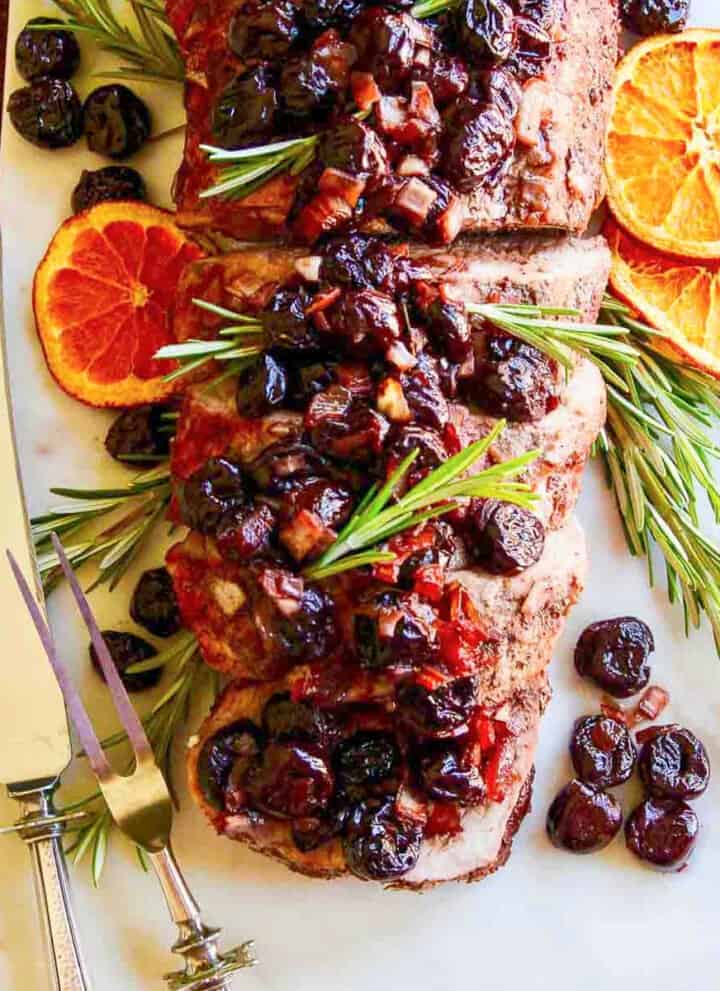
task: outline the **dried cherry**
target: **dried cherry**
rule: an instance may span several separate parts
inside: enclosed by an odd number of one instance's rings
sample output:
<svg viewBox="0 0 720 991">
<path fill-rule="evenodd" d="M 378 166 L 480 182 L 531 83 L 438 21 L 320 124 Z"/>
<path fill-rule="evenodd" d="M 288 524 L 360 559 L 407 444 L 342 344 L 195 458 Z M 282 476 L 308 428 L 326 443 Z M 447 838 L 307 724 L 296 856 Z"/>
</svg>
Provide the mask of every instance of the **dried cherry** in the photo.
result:
<svg viewBox="0 0 720 991">
<path fill-rule="evenodd" d="M 156 405 L 144 405 L 125 410 L 114 420 L 105 438 L 105 449 L 115 459 L 135 467 L 152 466 L 168 454 L 171 434 L 166 428 L 164 417 L 168 408 Z"/>
<path fill-rule="evenodd" d="M 475 560 L 491 573 L 506 576 L 514 575 L 536 564 L 542 556 L 545 542 L 545 529 L 540 519 L 528 510 L 508 502 L 491 502 L 472 506 L 468 516 L 470 550 Z"/>
<path fill-rule="evenodd" d="M 137 583 L 132 596 L 130 607 L 130 614 L 134 622 L 148 630 L 151 634 L 162 638 L 172 636 L 182 628 L 182 621 L 172 579 L 166 568 L 160 567 L 144 571 Z"/>
<path fill-rule="evenodd" d="M 151 114 L 145 103 L 126 86 L 119 84 L 109 84 L 97 88 L 90 93 L 83 106 L 83 124 L 88 147 L 93 152 L 115 159 L 121 159 L 135 154 L 146 143 L 151 131 Z"/>
<path fill-rule="evenodd" d="M 484 360 L 478 361 L 475 375 L 468 383 L 469 394 L 485 411 L 495 416 L 504 417 L 514 422 L 531 422 L 539 420 L 557 407 L 559 402 L 559 393 L 555 363 L 540 351 L 516 339 L 502 335 L 493 335 L 486 342 L 486 354 Z"/>
<path fill-rule="evenodd" d="M 403 821 L 393 814 L 390 807 L 386 806 L 379 809 L 360 807 L 351 819 L 352 827 L 346 826 L 346 834 L 343 840 L 343 848 L 346 862 L 351 872 L 362 879 L 384 881 L 395 879 L 409 872 L 415 865 L 419 855 L 422 838 L 420 829 L 414 824 Z"/>
<path fill-rule="evenodd" d="M 682 31 L 686 26 L 690 11 L 690 0 L 621 0 L 621 13 L 624 24 L 629 30 L 642 35 L 650 35 L 664 33 L 672 33 Z"/>
<path fill-rule="evenodd" d="M 512 8 L 505 0 L 463 0 L 456 11 L 456 29 L 461 48 L 472 56 L 474 60 L 484 63 L 491 62 L 496 63 L 503 62 L 509 58 L 512 52 L 514 39 L 514 16 Z"/>
<path fill-rule="evenodd" d="M 240 58 L 276 59 L 287 54 L 300 35 L 296 6 L 287 0 L 273 0 L 267 3 L 253 1 L 244 4 L 233 17 L 229 27 L 228 42 L 231 51 Z"/>
<path fill-rule="evenodd" d="M 458 747 L 449 743 L 427 748 L 420 754 L 418 762 L 419 783 L 425 794 L 433 800 L 445 802 L 457 802 L 462 805 L 477 805 L 482 803 L 488 794 L 482 775 L 476 767 L 468 767 L 463 764 Z"/>
<path fill-rule="evenodd" d="M 162 678 L 162 667 L 156 667 L 146 671 L 135 673 L 126 673 L 129 667 L 157 656 L 157 650 L 144 639 L 131 633 L 105 629 L 102 634 L 111 658 L 126 689 L 130 692 L 142 691 L 155 686 Z M 95 648 L 91 643 L 89 650 L 92 665 L 100 676 L 105 679 Z"/>
<path fill-rule="evenodd" d="M 655 798 L 685 800 L 695 799 L 704 793 L 709 783 L 710 765 L 706 749 L 700 740 L 689 730 L 670 727 L 664 732 L 660 732 L 644 744 L 641 750 L 638 764 L 641 778 L 648 793 Z"/>
<path fill-rule="evenodd" d="M 648 626 L 640 620 L 633 617 L 619 617 L 590 624 L 582 633 L 577 643 L 574 656 L 575 666 L 579 674 L 594 681 L 604 690 L 616 698 L 627 698 L 639 692 L 648 684 L 650 676 L 649 655 L 654 651 L 654 639 Z"/>
<path fill-rule="evenodd" d="M 277 93 L 269 70 L 263 66 L 256 66 L 235 77 L 221 92 L 213 109 L 212 130 L 214 140 L 219 146 L 230 149 L 240 148 L 247 144 L 254 144 L 261 138 L 272 134 L 278 102 Z"/>
<path fill-rule="evenodd" d="M 82 106 L 76 92 L 68 81 L 44 77 L 34 81 L 30 85 L 16 90 L 10 95 L 7 108 L 10 119 L 16 131 L 26 140 L 42 148 L 53 149 L 68 147 L 79 139 L 83 131 L 83 121 Z"/>
<path fill-rule="evenodd" d="M 237 768 L 239 778 L 259 756 L 264 740 L 259 727 L 249 720 L 240 720 L 225 727 L 205 742 L 201 750 L 198 761 L 198 772 L 201 787 L 205 796 L 217 807 L 223 808 L 224 803 L 224 794 L 228 785 L 231 772 Z"/>
<path fill-rule="evenodd" d="M 334 767 L 339 787 L 351 798 L 358 799 L 371 795 L 393 793 L 397 790 L 400 765 L 400 753 L 394 738 L 391 734 L 378 731 L 359 731 L 339 743 L 334 754 Z"/>
<path fill-rule="evenodd" d="M 579 854 L 586 854 L 598 851 L 609 845 L 621 829 L 623 820 L 621 806 L 615 797 L 589 784 L 574 779 L 560 791 L 550 806 L 547 817 L 547 832 L 554 846 Z"/>
<path fill-rule="evenodd" d="M 637 752 L 627 727 L 616 719 L 601 715 L 583 717 L 575 722 L 570 745 L 570 753 L 577 776 L 584 782 L 600 788 L 607 788 L 621 784 L 631 778 L 637 759 Z"/>
<path fill-rule="evenodd" d="M 334 789 L 333 773 L 324 752 L 313 744 L 307 744 L 270 742 L 244 775 L 243 783 L 249 802 L 253 808 L 279 818 L 297 819 L 316 815 L 328 805 Z"/>
<path fill-rule="evenodd" d="M 669 872 L 680 871 L 685 867 L 695 846 L 699 831 L 699 820 L 693 809 L 681 800 L 650 797 L 643 802 L 630 814 L 625 826 L 626 845 L 630 851 L 655 869 Z"/>
<path fill-rule="evenodd" d="M 179 493 L 179 504 L 183 521 L 189 527 L 205 535 L 214 535 L 222 524 L 237 517 L 248 505 L 246 486 L 240 466 L 227 458 L 212 458 L 183 484 Z"/>
<path fill-rule="evenodd" d="M 510 163 L 515 141 L 515 131 L 511 120 L 497 106 L 465 104 L 447 119 L 441 163 L 443 174 L 462 192 L 469 193 L 478 188 L 493 184 Z"/>
<path fill-rule="evenodd" d="M 74 34 L 70 31 L 56 27 L 44 29 L 40 29 L 42 25 L 58 24 L 56 18 L 36 17 L 31 19 L 17 37 L 15 48 L 15 63 L 19 75 L 28 82 L 43 77 L 53 77 L 59 79 L 70 79 L 80 64 L 80 49 Z"/>
<path fill-rule="evenodd" d="M 288 375 L 286 369 L 271 353 L 264 352 L 256 362 L 241 371 L 237 379 L 236 398 L 236 407 L 241 416 L 258 417 L 269 413 L 284 403 L 288 387 Z"/>
<path fill-rule="evenodd" d="M 83 170 L 72 195 L 71 204 L 73 213 L 78 213 L 101 202 L 130 200 L 145 201 L 148 197 L 143 177 L 134 169 L 127 166 L 110 165 L 94 171 Z"/>
<path fill-rule="evenodd" d="M 451 681 L 431 691 L 422 685 L 414 682 L 407 682 L 400 686 L 397 692 L 398 713 L 401 720 L 420 737 L 439 738 L 456 736 L 466 730 L 468 722 L 477 704 L 476 692 L 477 686 L 474 678 L 466 677 Z"/>
</svg>

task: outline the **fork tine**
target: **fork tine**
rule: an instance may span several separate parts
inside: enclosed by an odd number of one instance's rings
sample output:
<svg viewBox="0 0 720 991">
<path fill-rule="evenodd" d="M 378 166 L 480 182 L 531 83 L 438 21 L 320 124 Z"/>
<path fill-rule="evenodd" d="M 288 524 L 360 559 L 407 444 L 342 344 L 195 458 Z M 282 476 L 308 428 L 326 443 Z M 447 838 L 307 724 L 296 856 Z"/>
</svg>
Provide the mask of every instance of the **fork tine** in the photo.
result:
<svg viewBox="0 0 720 991">
<path fill-rule="evenodd" d="M 70 585 L 80 613 L 89 633 L 119 717 L 137 759 L 148 756 L 153 757 L 153 753 L 141 721 L 128 696 L 87 600 L 79 584 L 65 553 L 57 534 L 52 533 L 52 542 L 64 574 Z"/>
<path fill-rule="evenodd" d="M 59 659 L 52 635 L 39 606 L 18 564 L 11 551 L 7 549 L 6 553 L 16 582 L 30 614 L 59 685 L 73 724 L 93 771 L 100 780 L 108 776 L 112 771 L 99 742 L 81 698 L 70 677 L 67 669 Z"/>
</svg>

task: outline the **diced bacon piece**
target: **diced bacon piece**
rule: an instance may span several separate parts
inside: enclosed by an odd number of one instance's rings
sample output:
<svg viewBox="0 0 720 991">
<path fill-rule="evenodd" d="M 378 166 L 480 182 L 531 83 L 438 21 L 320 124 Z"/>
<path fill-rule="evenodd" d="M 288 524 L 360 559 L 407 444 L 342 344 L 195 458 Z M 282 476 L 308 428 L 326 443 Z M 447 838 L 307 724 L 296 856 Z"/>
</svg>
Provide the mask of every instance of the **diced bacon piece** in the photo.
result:
<svg viewBox="0 0 720 991">
<path fill-rule="evenodd" d="M 278 534 L 280 542 L 284 545 L 296 561 L 302 561 L 311 555 L 316 556 L 326 549 L 334 540 L 336 535 L 334 531 L 323 523 L 321 519 L 315 513 L 303 508 Z"/>
<path fill-rule="evenodd" d="M 415 357 L 409 351 L 401 341 L 396 341 L 389 347 L 385 353 L 386 360 L 392 364 L 400 371 L 406 371 L 415 366 L 417 362 Z"/>
<path fill-rule="evenodd" d="M 411 420 L 412 415 L 400 382 L 397 378 L 387 376 L 378 385 L 376 402 L 378 410 L 386 416 L 392 423 L 406 423 Z"/>
<path fill-rule="evenodd" d="M 438 233 L 442 243 L 449 243 L 453 242 L 460 232 L 464 223 L 465 215 L 465 209 L 462 201 L 457 197 L 453 195 L 446 209 L 437 217 L 435 222 Z"/>
<path fill-rule="evenodd" d="M 406 126 L 408 119 L 408 100 L 402 97 L 390 96 L 382 96 L 377 106 L 375 113 L 378 129 L 383 133 L 392 136 L 400 132 Z"/>
<path fill-rule="evenodd" d="M 409 106 L 410 114 L 430 124 L 433 129 L 437 128 L 440 124 L 440 116 L 435 104 L 431 89 L 425 81 L 413 81 L 411 84 L 411 94 Z"/>
<path fill-rule="evenodd" d="M 382 94 L 372 74 L 364 72 L 355 71 L 351 73 L 351 89 L 354 101 L 360 110 L 368 110 L 381 99 Z"/>
<path fill-rule="evenodd" d="M 325 168 L 318 181 L 318 188 L 321 193 L 342 197 L 351 207 L 355 207 L 365 189 L 367 183 L 366 179 L 332 168 Z"/>
<path fill-rule="evenodd" d="M 331 385 L 330 387 L 316 394 L 311 400 L 306 411 L 304 421 L 305 428 L 310 430 L 328 420 L 343 420 L 351 408 L 353 398 L 349 390 L 342 385 Z"/>
<path fill-rule="evenodd" d="M 417 178 L 411 178 L 404 184 L 395 201 L 395 209 L 400 213 L 413 225 L 421 225 L 426 219 L 431 208 L 437 198 L 438 193 L 421 180 Z"/>
<path fill-rule="evenodd" d="M 321 265 L 322 265 L 322 257 L 318 255 L 309 255 L 295 260 L 295 270 L 306 282 L 315 282 L 319 281 Z"/>
<path fill-rule="evenodd" d="M 311 200 L 303 207 L 295 221 L 294 230 L 299 238 L 308 243 L 314 243 L 319 237 L 336 229 L 351 220 L 354 210 L 344 197 L 326 193 L 320 193 Z"/>
<path fill-rule="evenodd" d="M 420 176 L 426 176 L 430 174 L 430 169 L 427 163 L 419 156 L 408 154 L 399 163 L 396 168 L 396 174 L 403 177 Z"/>
</svg>

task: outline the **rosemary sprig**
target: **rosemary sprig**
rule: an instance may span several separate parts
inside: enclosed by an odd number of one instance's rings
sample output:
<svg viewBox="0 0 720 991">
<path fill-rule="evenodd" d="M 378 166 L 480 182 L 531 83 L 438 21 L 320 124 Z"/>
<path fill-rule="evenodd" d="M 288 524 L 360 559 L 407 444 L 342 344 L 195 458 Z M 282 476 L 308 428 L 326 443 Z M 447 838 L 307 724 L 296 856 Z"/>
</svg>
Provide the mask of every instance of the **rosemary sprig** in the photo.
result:
<svg viewBox="0 0 720 991">
<path fill-rule="evenodd" d="M 135 31 L 120 23 L 113 10 L 110 0 L 52 0 L 67 16 L 67 21 L 58 21 L 58 26 L 90 37 L 104 50 L 119 58 L 124 63 L 117 70 L 101 73 L 106 76 L 128 80 L 146 81 L 153 80 L 180 82 L 184 80 L 184 65 L 175 39 L 159 0 L 128 0 L 137 27 Z"/>
<path fill-rule="evenodd" d="M 211 163 L 229 165 L 221 170 L 221 181 L 201 192 L 200 199 L 222 195 L 231 198 L 243 198 L 267 182 L 273 176 L 283 173 L 297 175 L 305 169 L 314 158 L 319 135 L 313 135 L 308 137 L 292 139 L 239 150 L 229 150 L 206 144 L 199 146 L 207 155 Z"/>
<path fill-rule="evenodd" d="M 542 453 L 534 450 L 466 477 L 465 473 L 483 456 L 505 428 L 505 421 L 499 421 L 488 435 L 468 446 L 406 491 L 402 497 L 391 503 L 394 493 L 417 457 L 418 450 L 411 451 L 382 486 L 376 483 L 367 493 L 338 537 L 319 559 L 304 571 L 306 577 L 317 580 L 364 565 L 394 560 L 394 555 L 380 546 L 391 537 L 424 521 L 447 513 L 455 509 L 459 498 L 474 497 L 509 501 L 530 509 L 538 499 L 526 483 L 511 481 Z"/>
<path fill-rule="evenodd" d="M 720 494 L 712 474 L 712 464 L 720 459 L 720 448 L 710 436 L 710 428 L 720 415 L 720 382 L 662 351 L 662 335 L 634 318 L 629 310 L 615 300 L 606 299 L 603 314 L 607 321 L 623 329 L 639 355 L 635 365 L 614 368 L 623 383 L 608 382 L 608 420 L 596 446 L 605 461 L 607 477 L 620 513 L 628 546 L 633 555 L 646 557 L 650 584 L 654 584 L 653 547 L 664 556 L 669 602 L 682 601 L 686 631 L 699 626 L 703 612 L 708 617 L 720 652 L 720 547 L 704 534 L 699 526 L 698 493 L 703 492 L 720 523 Z"/>
<path fill-rule="evenodd" d="M 203 662 L 194 636 L 186 631 L 177 636 L 168 648 L 147 661 L 134 665 L 130 670 L 134 672 L 167 665 L 172 671 L 171 682 L 161 697 L 153 706 L 143 721 L 156 761 L 163 771 L 172 791 L 171 770 L 172 745 L 186 723 L 190 704 L 209 690 L 217 691 L 214 674 Z M 110 836 L 115 825 L 99 790 L 95 790 L 88 795 L 65 807 L 63 811 L 88 811 L 90 817 L 77 832 L 67 852 L 72 855 L 74 864 L 80 863 L 86 856 L 90 856 L 92 880 L 96 887 L 100 882 Z M 102 741 L 103 748 L 115 747 L 126 743 L 126 735 L 122 731 Z M 138 851 L 139 862 L 145 867 L 142 854 Z M 132 768 L 131 761 L 127 766 L 128 773 Z"/>
<path fill-rule="evenodd" d="M 168 464 L 163 464 L 139 475 L 126 487 L 97 489 L 52 488 L 51 493 L 72 500 L 30 521 L 39 571 L 46 593 L 54 588 L 61 575 L 50 538 L 53 531 L 66 538 L 74 536 L 75 540 L 66 544 L 67 555 L 74 567 L 90 560 L 98 560 L 98 575 L 90 589 L 106 583 L 113 590 L 158 522 L 164 518 L 170 499 L 171 490 Z M 85 535 L 88 526 L 101 520 L 108 523 L 99 533 Z"/>
</svg>

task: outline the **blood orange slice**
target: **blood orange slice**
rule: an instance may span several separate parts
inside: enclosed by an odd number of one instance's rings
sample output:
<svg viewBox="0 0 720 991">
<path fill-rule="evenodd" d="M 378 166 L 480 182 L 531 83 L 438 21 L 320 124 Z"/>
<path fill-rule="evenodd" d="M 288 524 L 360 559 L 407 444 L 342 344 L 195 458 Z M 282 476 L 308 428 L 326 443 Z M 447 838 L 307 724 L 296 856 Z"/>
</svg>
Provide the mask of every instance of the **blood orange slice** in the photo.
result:
<svg viewBox="0 0 720 991">
<path fill-rule="evenodd" d="M 611 286 L 617 295 L 632 306 L 649 324 L 667 335 L 664 339 L 655 343 L 673 357 L 680 356 L 690 364 L 720 379 L 720 262 L 705 262 L 682 259 L 656 251 L 624 232 L 613 220 L 606 223 L 605 233 L 612 251 Z"/>
<path fill-rule="evenodd" d="M 35 275 L 33 302 L 37 328 L 49 369 L 62 389 L 91 406 L 124 407 L 160 401 L 179 386 L 162 379 L 177 363 L 152 358 L 158 348 L 172 341 L 172 312 L 178 279 L 185 265 L 203 254 L 175 225 L 171 213 L 142 203 L 107 202 L 68 219 L 56 233 Z"/>
</svg>

